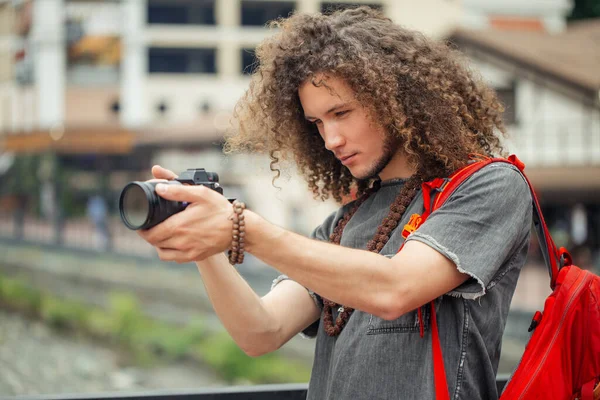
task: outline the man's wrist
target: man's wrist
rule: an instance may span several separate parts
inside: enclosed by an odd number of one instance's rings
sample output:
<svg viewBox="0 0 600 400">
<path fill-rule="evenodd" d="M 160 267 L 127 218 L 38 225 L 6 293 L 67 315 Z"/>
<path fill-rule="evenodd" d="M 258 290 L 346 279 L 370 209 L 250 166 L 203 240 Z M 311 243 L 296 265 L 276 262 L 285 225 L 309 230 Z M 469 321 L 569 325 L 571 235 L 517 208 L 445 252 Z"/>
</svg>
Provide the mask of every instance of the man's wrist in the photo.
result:
<svg viewBox="0 0 600 400">
<path fill-rule="evenodd" d="M 259 243 L 261 225 L 264 221 L 259 215 L 247 209 L 244 214 L 245 216 L 246 225 L 245 248 L 246 252 L 251 253 L 255 249 L 257 241 Z"/>
<path fill-rule="evenodd" d="M 270 223 L 249 209 L 244 212 L 246 224 L 245 249 L 247 253 L 250 253 L 256 256 L 260 256 L 260 249 L 264 246 L 272 247 L 281 236 L 285 234 L 286 230 Z"/>
</svg>

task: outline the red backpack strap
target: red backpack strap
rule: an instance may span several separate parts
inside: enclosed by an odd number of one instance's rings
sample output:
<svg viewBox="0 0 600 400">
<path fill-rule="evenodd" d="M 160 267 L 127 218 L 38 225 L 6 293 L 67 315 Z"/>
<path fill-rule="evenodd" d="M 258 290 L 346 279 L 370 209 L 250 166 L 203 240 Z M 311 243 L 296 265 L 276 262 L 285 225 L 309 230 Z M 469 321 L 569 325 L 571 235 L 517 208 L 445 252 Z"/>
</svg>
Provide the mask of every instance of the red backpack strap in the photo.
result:
<svg viewBox="0 0 600 400">
<path fill-rule="evenodd" d="M 429 216 L 434 211 L 440 207 L 449 198 L 453 191 L 469 177 L 484 166 L 490 163 L 489 159 L 470 164 L 455 173 L 448 178 L 437 178 L 432 181 L 424 182 L 422 186 L 422 190 L 424 202 L 424 211 L 422 215 L 412 215 L 410 221 L 404 228 L 403 235 L 405 238 L 419 227 Z M 439 335 L 435 305 L 435 301 L 430 301 L 432 341 L 432 353 L 434 373 L 435 395 L 436 400 L 450 400 L 441 345 Z M 419 312 L 419 322 L 422 329 L 423 325 L 421 314 Z"/>
<path fill-rule="evenodd" d="M 434 373 L 434 380 L 436 396 L 436 400 L 449 400 L 449 394 L 442 351 L 437 324 L 436 312 L 434 300 L 430 302 L 431 312 L 432 346 Z"/>
<path fill-rule="evenodd" d="M 550 276 L 550 286 L 553 291 L 554 289 L 559 269 L 563 266 L 571 265 L 571 255 L 563 248 L 558 249 L 551 237 L 543 216 L 539 202 L 532 185 L 528 178 L 524 173 L 525 165 L 514 154 L 506 158 L 486 158 L 472 163 L 461 169 L 456 172 L 448 179 L 446 184 L 437 189 L 437 195 L 428 195 L 433 199 L 428 211 L 426 203 L 426 211 L 427 215 L 439 208 L 444 204 L 457 188 L 471 176 L 482 168 L 494 162 L 501 162 L 511 164 L 518 168 L 528 185 L 532 197 L 533 209 L 533 221 L 542 254 Z M 423 185 L 423 191 L 427 190 L 429 186 Z"/>
<path fill-rule="evenodd" d="M 455 190 L 471 176 L 484 167 L 494 162 L 502 162 L 514 165 L 518 168 L 528 185 L 531 193 L 533 206 L 533 220 L 542 253 L 548 269 L 551 280 L 551 288 L 554 289 L 560 267 L 571 264 L 571 255 L 563 248 L 557 249 L 550 235 L 546 224 L 535 192 L 528 178 L 523 172 L 525 165 L 514 154 L 507 158 L 484 158 L 470 164 L 459 170 L 448 178 L 444 179 L 438 178 L 430 182 L 426 182 L 422 185 L 425 211 L 422 216 L 413 216 L 410 223 L 405 228 L 407 234 L 413 233 L 427 218 L 433 212 L 442 206 L 449 198 Z M 448 400 L 449 396 L 442 351 L 440 342 L 434 300 L 431 304 L 432 338 L 432 349 L 434 368 L 434 378 L 436 394 L 436 400 Z"/>
<path fill-rule="evenodd" d="M 533 205 L 533 222 L 543 257 L 548 270 L 551 281 L 550 288 L 554 290 L 560 267 L 572 265 L 571 256 L 566 249 L 562 248 L 558 250 L 550 234 L 542 213 L 539 202 L 532 185 L 527 176 L 523 173 L 524 165 L 515 155 L 511 155 L 506 161 L 518 166 L 515 161 L 521 164 L 520 170 L 529 187 L 531 193 Z M 499 159 L 501 162 L 503 159 Z"/>
</svg>

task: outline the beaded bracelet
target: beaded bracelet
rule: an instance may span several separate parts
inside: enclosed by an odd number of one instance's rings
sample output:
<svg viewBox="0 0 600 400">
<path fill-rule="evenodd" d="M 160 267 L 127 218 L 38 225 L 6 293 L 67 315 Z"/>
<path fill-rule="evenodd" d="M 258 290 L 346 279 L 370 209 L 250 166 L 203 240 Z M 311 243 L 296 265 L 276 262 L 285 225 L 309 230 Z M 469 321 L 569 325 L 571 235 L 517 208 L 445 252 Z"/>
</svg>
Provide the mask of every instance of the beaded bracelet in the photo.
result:
<svg viewBox="0 0 600 400">
<path fill-rule="evenodd" d="M 243 212 L 246 207 L 244 203 L 236 200 L 233 203 L 233 214 L 230 218 L 233 222 L 233 232 L 231 248 L 228 253 L 229 261 L 231 265 L 240 264 L 244 261 L 244 250 L 245 224 Z"/>
</svg>

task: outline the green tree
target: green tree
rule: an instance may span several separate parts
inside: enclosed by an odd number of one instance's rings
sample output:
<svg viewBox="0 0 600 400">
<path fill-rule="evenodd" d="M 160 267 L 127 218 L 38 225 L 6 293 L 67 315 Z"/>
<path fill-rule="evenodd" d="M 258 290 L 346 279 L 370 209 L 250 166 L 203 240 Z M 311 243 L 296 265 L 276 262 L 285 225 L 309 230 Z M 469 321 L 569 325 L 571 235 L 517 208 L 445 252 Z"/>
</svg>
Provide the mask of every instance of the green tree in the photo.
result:
<svg viewBox="0 0 600 400">
<path fill-rule="evenodd" d="M 600 18 L 600 0 L 574 0 L 574 6 L 571 13 L 567 18 L 570 21 L 588 19 L 596 18 Z"/>
</svg>

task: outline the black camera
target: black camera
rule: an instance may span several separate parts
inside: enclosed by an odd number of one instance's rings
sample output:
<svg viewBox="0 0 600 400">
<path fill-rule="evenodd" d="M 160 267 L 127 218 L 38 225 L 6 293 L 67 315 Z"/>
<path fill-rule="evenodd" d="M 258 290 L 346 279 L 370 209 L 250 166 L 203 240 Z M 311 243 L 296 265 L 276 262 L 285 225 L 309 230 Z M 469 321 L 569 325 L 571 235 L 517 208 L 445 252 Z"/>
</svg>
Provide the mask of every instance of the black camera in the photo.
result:
<svg viewBox="0 0 600 400">
<path fill-rule="evenodd" d="M 183 202 L 171 201 L 164 199 L 156 194 L 155 190 L 156 184 L 180 185 L 184 184 L 193 185 L 203 185 L 223 195 L 223 188 L 218 184 L 219 179 L 217 174 L 213 172 L 209 172 L 202 168 L 196 169 L 189 169 L 181 173 L 179 177 L 171 181 L 150 181 L 146 182 L 134 181 L 127 184 L 122 191 L 119 200 L 119 208 L 121 219 L 128 228 L 133 230 L 148 229 L 160 223 L 169 217 L 185 209 L 189 203 Z"/>
</svg>

